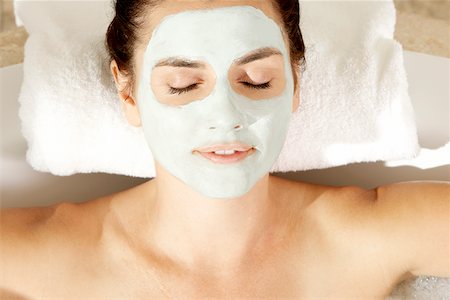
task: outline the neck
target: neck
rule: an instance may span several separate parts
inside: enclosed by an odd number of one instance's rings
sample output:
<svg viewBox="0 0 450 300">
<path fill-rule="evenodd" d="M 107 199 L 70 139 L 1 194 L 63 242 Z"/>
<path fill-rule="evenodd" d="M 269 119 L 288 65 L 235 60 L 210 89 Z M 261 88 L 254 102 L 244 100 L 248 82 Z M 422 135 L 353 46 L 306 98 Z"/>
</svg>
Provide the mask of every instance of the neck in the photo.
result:
<svg viewBox="0 0 450 300">
<path fill-rule="evenodd" d="M 154 187 L 151 198 L 151 207 L 147 209 L 150 232 L 147 232 L 158 248 L 170 257 L 196 268 L 200 266 L 209 267 L 220 267 L 227 266 L 231 268 L 237 267 L 241 264 L 266 242 L 265 240 L 275 232 L 275 212 L 269 174 L 260 179 L 250 191 L 241 197 L 230 199 L 215 199 L 206 197 L 198 193 L 156 164 L 157 176 L 154 182 Z"/>
</svg>

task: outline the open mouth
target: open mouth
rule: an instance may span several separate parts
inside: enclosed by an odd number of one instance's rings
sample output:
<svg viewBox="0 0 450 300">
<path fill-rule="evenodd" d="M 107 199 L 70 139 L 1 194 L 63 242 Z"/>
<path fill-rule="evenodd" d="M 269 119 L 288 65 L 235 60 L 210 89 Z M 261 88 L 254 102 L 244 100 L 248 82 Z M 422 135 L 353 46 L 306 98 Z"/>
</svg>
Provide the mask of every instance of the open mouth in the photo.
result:
<svg viewBox="0 0 450 300">
<path fill-rule="evenodd" d="M 257 150 L 254 148 L 250 148 L 250 149 L 242 151 L 236 150 L 220 150 L 205 152 L 203 152 L 196 150 L 193 151 L 194 154 L 197 153 L 215 163 L 224 164 L 226 164 L 235 163 L 245 159 L 247 157 L 255 152 Z"/>
</svg>

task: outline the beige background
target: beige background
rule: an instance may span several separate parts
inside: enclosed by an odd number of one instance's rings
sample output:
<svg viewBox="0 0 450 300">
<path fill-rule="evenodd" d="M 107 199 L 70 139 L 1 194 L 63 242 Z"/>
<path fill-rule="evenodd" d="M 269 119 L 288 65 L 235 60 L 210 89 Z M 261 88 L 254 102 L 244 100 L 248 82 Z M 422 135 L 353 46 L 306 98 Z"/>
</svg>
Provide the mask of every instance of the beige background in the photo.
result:
<svg viewBox="0 0 450 300">
<path fill-rule="evenodd" d="M 394 0 L 397 11 L 397 22 L 395 32 L 395 38 L 403 45 L 404 49 L 439 56 L 450 57 L 450 0 Z M 24 28 L 17 28 L 15 25 L 12 0 L 0 0 L 0 67 L 6 66 L 23 62 L 23 46 L 28 36 Z"/>
</svg>

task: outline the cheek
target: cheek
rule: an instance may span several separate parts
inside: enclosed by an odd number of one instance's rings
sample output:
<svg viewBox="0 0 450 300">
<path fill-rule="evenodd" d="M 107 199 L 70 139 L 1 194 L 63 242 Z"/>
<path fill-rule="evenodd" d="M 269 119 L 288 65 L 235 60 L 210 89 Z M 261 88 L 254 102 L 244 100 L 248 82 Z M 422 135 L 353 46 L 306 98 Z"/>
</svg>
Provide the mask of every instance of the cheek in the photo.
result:
<svg viewBox="0 0 450 300">
<path fill-rule="evenodd" d="M 197 125 L 194 121 L 197 119 L 195 114 L 189 113 L 170 107 L 164 107 L 163 109 L 156 107 L 147 107 L 144 111 L 143 125 L 148 142 L 155 148 L 165 151 L 169 151 L 173 153 L 185 152 L 185 145 L 189 145 L 191 137 L 196 133 Z"/>
</svg>

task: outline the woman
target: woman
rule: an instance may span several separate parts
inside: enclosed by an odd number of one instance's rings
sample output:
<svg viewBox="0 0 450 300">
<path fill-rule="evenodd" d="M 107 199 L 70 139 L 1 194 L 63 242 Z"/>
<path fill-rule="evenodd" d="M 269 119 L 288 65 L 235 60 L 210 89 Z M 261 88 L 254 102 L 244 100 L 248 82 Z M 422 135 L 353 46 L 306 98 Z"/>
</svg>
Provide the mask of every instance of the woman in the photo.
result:
<svg viewBox="0 0 450 300">
<path fill-rule="evenodd" d="M 448 183 L 428 182 L 401 183 L 368 190 L 353 186 L 333 187 L 290 181 L 269 175 L 269 170 L 279 154 L 285 138 L 290 113 L 297 108 L 299 74 L 295 71 L 302 60 L 304 48 L 299 28 L 298 1 L 219 0 L 215 1 L 129 1 L 117 0 L 116 15 L 108 30 L 107 43 L 111 56 L 111 68 L 128 123 L 142 127 L 155 159 L 157 175 L 155 179 L 125 191 L 80 204 L 63 203 L 49 208 L 15 209 L 2 214 L 2 286 L 4 295 L 49 299 L 147 299 L 170 298 L 195 299 L 210 297 L 225 299 L 289 298 L 298 299 L 381 299 L 387 296 L 396 284 L 409 277 L 421 275 L 450 276 L 449 197 L 450 189 Z"/>
</svg>

